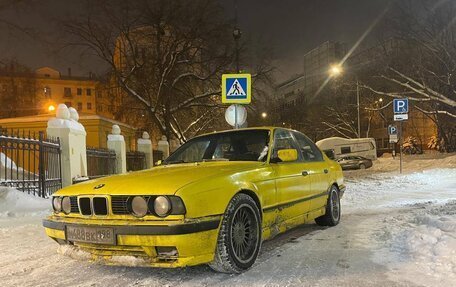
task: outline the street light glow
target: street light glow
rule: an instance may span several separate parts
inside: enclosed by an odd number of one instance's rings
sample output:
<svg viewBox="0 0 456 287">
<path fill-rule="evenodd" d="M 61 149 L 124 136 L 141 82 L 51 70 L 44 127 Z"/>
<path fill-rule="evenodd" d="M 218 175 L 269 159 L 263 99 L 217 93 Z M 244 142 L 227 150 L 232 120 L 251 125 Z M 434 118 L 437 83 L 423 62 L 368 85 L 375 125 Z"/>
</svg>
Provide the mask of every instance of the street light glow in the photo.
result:
<svg viewBox="0 0 456 287">
<path fill-rule="evenodd" d="M 261 115 L 262 118 L 266 118 L 267 117 L 267 113 L 265 112 L 264 111 Z"/>
<path fill-rule="evenodd" d="M 55 111 L 55 106 L 53 105 L 49 105 L 48 108 L 49 113 L 50 112 Z"/>
<path fill-rule="evenodd" d="M 330 76 L 335 77 L 339 76 L 343 71 L 341 66 L 339 65 L 332 65 L 330 68 L 329 72 Z"/>
<path fill-rule="evenodd" d="M 379 101 L 380 103 L 384 101 L 383 100 L 382 98 L 379 98 Z"/>
</svg>

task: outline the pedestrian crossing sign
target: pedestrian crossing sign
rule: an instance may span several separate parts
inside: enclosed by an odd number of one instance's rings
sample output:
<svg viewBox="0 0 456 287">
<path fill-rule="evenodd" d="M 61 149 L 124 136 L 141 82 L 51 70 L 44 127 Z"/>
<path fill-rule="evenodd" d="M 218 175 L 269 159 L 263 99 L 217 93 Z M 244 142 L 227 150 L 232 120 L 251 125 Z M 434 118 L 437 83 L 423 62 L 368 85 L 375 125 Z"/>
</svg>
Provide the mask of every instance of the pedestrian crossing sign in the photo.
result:
<svg viewBox="0 0 456 287">
<path fill-rule="evenodd" d="M 222 74 L 222 103 L 233 104 L 249 104 L 251 101 L 251 74 Z"/>
</svg>

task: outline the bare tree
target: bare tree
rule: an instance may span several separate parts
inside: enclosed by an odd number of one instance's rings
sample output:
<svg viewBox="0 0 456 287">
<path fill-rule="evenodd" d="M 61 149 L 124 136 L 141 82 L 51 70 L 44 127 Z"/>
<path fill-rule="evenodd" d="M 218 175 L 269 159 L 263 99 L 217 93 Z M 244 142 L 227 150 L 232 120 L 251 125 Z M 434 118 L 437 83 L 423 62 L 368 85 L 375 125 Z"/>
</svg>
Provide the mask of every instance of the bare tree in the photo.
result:
<svg viewBox="0 0 456 287">
<path fill-rule="evenodd" d="M 174 136 L 182 142 L 188 138 L 214 125 L 221 118 L 220 93 L 221 73 L 229 72 L 233 61 L 233 42 L 231 34 L 231 27 L 223 16 L 220 6 L 214 0 L 182 1 L 169 1 L 153 1 L 118 2 L 107 1 L 94 3 L 90 2 L 86 18 L 72 19 L 64 23 L 65 30 L 73 37 L 68 45 L 82 47 L 85 52 L 93 53 L 109 64 L 116 84 L 124 95 L 134 99 L 132 107 L 142 109 L 166 137 Z"/>
<path fill-rule="evenodd" d="M 456 70 L 456 28 L 454 24 L 454 16 L 456 12 L 456 4 L 452 1 L 439 1 L 421 0 L 417 1 L 403 0 L 397 2 L 388 19 L 386 27 L 390 30 L 388 34 L 396 39 L 398 53 L 396 57 L 390 57 L 384 61 L 384 68 L 378 70 L 374 81 L 365 81 L 362 88 L 375 94 L 392 98 L 401 98 L 406 97 L 413 102 L 415 108 L 428 116 L 437 126 L 439 139 L 443 142 L 444 150 L 450 151 L 456 149 L 456 92 L 454 75 Z"/>
<path fill-rule="evenodd" d="M 0 118 L 13 117 L 36 114 L 37 109 L 36 108 L 37 104 L 36 93 L 37 86 L 35 77 L 32 71 L 25 66 L 20 64 L 15 60 L 3 60 L 0 66 L 0 100 L 1 104 L 0 111 Z"/>
</svg>

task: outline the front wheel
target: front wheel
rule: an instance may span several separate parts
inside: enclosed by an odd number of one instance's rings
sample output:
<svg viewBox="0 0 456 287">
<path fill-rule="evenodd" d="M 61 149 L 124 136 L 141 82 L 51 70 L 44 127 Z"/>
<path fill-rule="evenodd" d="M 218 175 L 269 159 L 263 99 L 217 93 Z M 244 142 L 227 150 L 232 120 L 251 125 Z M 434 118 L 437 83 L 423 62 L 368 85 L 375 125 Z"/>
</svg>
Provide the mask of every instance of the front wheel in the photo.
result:
<svg viewBox="0 0 456 287">
<path fill-rule="evenodd" d="M 333 185 L 330 190 L 328 198 L 326 207 L 326 211 L 324 215 L 319 217 L 315 219 L 316 223 L 321 226 L 334 226 L 338 224 L 340 220 L 341 210 L 339 192 L 338 188 L 334 185 Z"/>
<path fill-rule="evenodd" d="M 226 273 L 240 273 L 250 268 L 257 258 L 261 244 L 261 221 L 260 212 L 254 200 L 249 196 L 245 194 L 239 193 L 231 200 L 224 214 L 219 233 L 214 261 L 208 265 L 215 271 Z"/>
</svg>

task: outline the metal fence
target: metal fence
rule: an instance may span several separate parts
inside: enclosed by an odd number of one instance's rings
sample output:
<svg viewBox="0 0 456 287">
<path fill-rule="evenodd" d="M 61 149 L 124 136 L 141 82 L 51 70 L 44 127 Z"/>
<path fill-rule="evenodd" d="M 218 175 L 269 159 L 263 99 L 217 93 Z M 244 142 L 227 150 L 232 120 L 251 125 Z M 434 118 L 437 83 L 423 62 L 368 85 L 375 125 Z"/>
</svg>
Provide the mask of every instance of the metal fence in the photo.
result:
<svg viewBox="0 0 456 287">
<path fill-rule="evenodd" d="M 130 151 L 126 153 L 126 159 L 127 171 L 136 171 L 145 169 L 146 164 L 145 159 L 145 153 L 137 151 Z"/>
<path fill-rule="evenodd" d="M 47 197 L 62 187 L 61 168 L 61 148 L 59 138 L 45 138 L 44 132 L 34 133 L 16 130 L 9 130 L 0 128 L 0 185 L 4 186 L 13 187 L 24 192 L 42 197 Z"/>
<path fill-rule="evenodd" d="M 107 149 L 95 148 L 87 147 L 86 154 L 87 152 L 87 169 L 88 177 L 92 179 L 92 178 L 96 178 L 111 175 L 116 173 L 116 155 L 115 151 Z"/>
<path fill-rule="evenodd" d="M 153 163 L 155 167 L 156 163 L 160 160 L 163 160 L 164 159 L 163 152 L 159 150 L 153 150 L 153 159 L 154 163 Z"/>
</svg>

